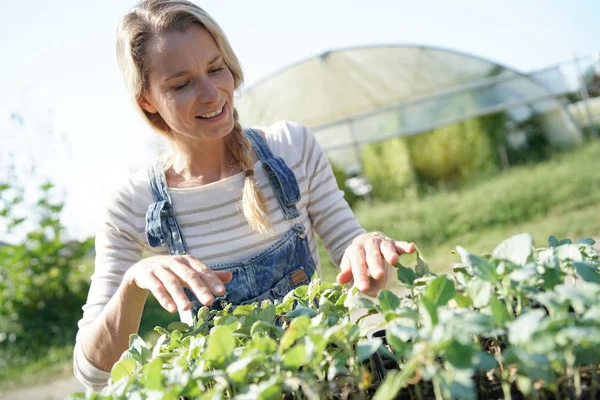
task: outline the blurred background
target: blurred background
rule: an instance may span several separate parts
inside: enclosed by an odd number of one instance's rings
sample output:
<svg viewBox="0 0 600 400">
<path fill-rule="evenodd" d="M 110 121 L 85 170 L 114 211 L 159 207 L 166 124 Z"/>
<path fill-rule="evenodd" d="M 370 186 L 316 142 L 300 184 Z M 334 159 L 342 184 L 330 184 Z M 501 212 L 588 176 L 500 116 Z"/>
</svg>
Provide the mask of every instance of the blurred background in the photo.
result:
<svg viewBox="0 0 600 400">
<path fill-rule="evenodd" d="M 245 70 L 245 83 L 235 96 L 243 124 L 265 126 L 279 120 L 294 120 L 309 127 L 329 156 L 339 185 L 363 225 L 369 230 L 382 230 L 394 238 L 415 241 L 435 271 L 448 271 L 455 260 L 450 251 L 460 245 L 476 252 L 488 252 L 505 237 L 524 231 L 532 233 L 538 247 L 547 245 L 547 237 L 600 237 L 600 25 L 600 3 L 594 0 L 564 1 L 378 1 L 362 2 L 306 0 L 302 2 L 196 0 L 224 29 Z M 4 0 L 0 14 L 0 178 L 0 398 L 46 398 L 71 392 L 70 360 L 74 335 L 93 269 L 93 236 L 97 217 L 106 192 L 119 178 L 146 165 L 161 152 L 162 141 L 146 126 L 130 104 L 116 63 L 114 39 L 119 18 L 136 2 L 126 0 L 95 2 L 60 0 L 56 2 Z M 152 341 L 152 328 L 175 319 L 149 299 L 139 332 Z M 336 270 L 321 247 L 324 280 L 334 280 Z M 50 387 L 26 389 L 41 384 L 55 384 Z"/>
</svg>

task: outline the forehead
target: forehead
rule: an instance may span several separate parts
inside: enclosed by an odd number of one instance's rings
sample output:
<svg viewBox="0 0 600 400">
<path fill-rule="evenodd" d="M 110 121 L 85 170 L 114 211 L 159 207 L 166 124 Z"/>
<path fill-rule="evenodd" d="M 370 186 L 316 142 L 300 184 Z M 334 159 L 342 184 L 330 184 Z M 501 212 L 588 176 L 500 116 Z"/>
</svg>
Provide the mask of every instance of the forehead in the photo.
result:
<svg viewBox="0 0 600 400">
<path fill-rule="evenodd" d="M 192 25 L 183 32 L 177 31 L 162 32 L 152 38 L 148 44 L 146 55 L 150 74 L 162 77 L 184 70 L 188 70 L 195 67 L 200 67 L 209 63 L 216 56 L 220 54 L 219 50 L 214 40 L 207 30 L 197 25 Z"/>
</svg>

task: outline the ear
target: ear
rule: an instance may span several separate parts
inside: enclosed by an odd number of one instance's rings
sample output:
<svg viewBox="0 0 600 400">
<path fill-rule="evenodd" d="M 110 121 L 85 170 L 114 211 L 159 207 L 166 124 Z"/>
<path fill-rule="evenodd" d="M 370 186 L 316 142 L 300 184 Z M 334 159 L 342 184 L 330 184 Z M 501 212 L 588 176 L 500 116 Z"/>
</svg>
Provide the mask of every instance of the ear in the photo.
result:
<svg viewBox="0 0 600 400">
<path fill-rule="evenodd" d="M 146 111 L 153 114 L 158 112 L 157 111 L 157 110 L 151 102 L 148 97 L 148 95 L 141 95 L 138 99 L 138 104 Z"/>
</svg>

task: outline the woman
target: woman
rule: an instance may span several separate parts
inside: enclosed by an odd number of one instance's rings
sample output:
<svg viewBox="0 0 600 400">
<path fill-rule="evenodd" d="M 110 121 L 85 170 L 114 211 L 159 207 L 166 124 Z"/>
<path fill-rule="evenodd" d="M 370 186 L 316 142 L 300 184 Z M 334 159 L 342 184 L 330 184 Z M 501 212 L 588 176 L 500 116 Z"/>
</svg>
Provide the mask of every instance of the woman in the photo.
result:
<svg viewBox="0 0 600 400">
<path fill-rule="evenodd" d="M 343 285 L 353 280 L 361 291 L 374 296 L 387 282 L 386 262 L 395 264 L 400 254 L 414 252 L 414 244 L 392 240 L 380 232 L 366 233 L 343 198 L 326 157 L 310 132 L 298 123 L 279 122 L 267 127 L 242 130 L 234 107 L 233 92 L 243 83 L 241 67 L 223 32 L 213 19 L 197 6 L 184 0 L 151 0 L 141 2 L 123 18 L 117 32 L 117 56 L 124 79 L 135 105 L 149 124 L 167 139 L 170 149 L 168 155 L 149 168 L 126 178 L 108 198 L 103 218 L 96 235 L 96 266 L 75 345 L 74 373 L 86 387 L 98 390 L 106 385 L 111 368 L 127 348 L 129 335 L 137 332 L 145 301 L 150 291 L 165 309 L 171 312 L 179 311 L 182 321 L 192 324 L 198 309 L 203 305 L 218 307 L 221 300 L 239 304 L 267 299 L 278 300 L 295 287 L 307 283 L 314 272 L 320 272 L 315 232 L 320 236 L 333 259 L 342 268 L 336 280 Z"/>
</svg>

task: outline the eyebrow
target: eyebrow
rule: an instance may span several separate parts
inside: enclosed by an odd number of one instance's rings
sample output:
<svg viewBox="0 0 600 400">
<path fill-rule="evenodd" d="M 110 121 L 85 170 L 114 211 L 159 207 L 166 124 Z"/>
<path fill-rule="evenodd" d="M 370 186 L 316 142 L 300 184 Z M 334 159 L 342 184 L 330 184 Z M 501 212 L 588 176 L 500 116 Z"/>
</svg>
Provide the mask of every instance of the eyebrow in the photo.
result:
<svg viewBox="0 0 600 400">
<path fill-rule="evenodd" d="M 187 70 L 183 70 L 171 75 L 162 81 L 164 82 L 168 81 L 172 79 L 180 77 L 186 75 L 190 73 L 191 72 Z M 218 54 L 209 61 L 208 65 L 212 65 L 218 61 L 222 58 L 222 54 Z"/>
</svg>

